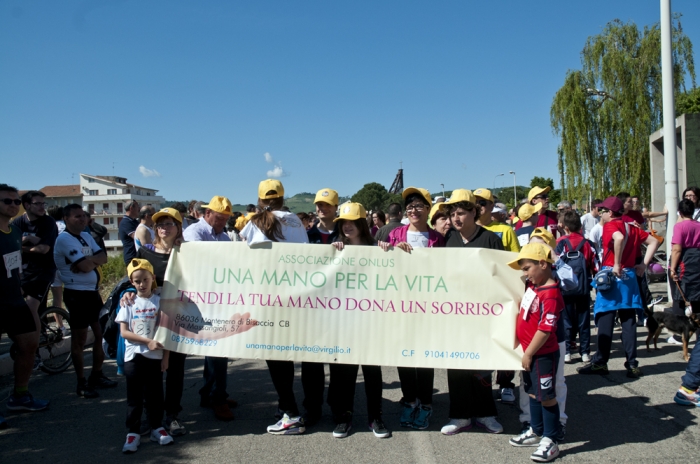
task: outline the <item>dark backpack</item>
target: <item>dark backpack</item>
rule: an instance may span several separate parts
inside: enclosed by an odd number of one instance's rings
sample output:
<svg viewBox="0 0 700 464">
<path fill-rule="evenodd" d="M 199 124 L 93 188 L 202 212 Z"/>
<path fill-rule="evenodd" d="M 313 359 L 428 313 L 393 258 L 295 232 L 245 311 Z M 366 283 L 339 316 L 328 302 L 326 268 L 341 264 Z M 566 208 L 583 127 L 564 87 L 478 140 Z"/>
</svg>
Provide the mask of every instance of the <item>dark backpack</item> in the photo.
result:
<svg viewBox="0 0 700 464">
<path fill-rule="evenodd" d="M 99 320 L 103 333 L 103 348 L 107 356 L 113 359 L 116 358 L 118 339 L 119 338 L 120 326 L 115 320 L 118 312 L 120 299 L 125 290 L 132 288 L 133 290 L 133 285 L 127 277 L 124 277 L 113 289 L 103 306 L 99 314 Z"/>
<path fill-rule="evenodd" d="M 559 257 L 563 262 L 571 267 L 578 281 L 577 287 L 569 290 L 562 290 L 562 296 L 579 296 L 588 295 L 590 291 L 590 277 L 587 269 L 585 256 L 582 249 L 587 241 L 583 238 L 575 249 L 565 237 L 557 248 L 559 252 Z"/>
</svg>

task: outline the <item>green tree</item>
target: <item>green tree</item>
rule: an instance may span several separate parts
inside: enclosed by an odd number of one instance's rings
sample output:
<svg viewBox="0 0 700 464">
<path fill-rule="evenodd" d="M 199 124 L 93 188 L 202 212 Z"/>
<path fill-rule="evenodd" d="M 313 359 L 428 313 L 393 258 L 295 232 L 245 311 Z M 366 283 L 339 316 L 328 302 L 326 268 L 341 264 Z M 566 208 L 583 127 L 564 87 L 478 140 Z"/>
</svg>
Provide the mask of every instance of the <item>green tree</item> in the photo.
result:
<svg viewBox="0 0 700 464">
<path fill-rule="evenodd" d="M 616 19 L 607 24 L 599 35 L 589 37 L 581 53 L 582 69 L 568 71 L 563 85 L 554 97 L 550 112 L 551 125 L 555 135 L 559 136 L 558 161 L 562 192 L 565 198 L 587 198 L 590 192 L 596 198 L 623 190 L 639 194 L 644 202 L 649 200 L 650 182 L 648 136 L 662 126 L 662 87 L 659 25 L 646 26 L 642 32 L 633 22 L 623 23 Z M 695 88 L 695 73 L 691 42 L 681 29 L 680 14 L 673 19 L 673 73 L 676 95 L 685 89 L 685 76 L 689 75 Z"/>
<path fill-rule="evenodd" d="M 402 202 L 400 195 L 396 195 L 390 194 L 384 186 L 375 182 L 365 184 L 365 185 L 349 199 L 353 202 L 361 203 L 367 211 L 380 209 L 384 210 L 391 203 L 397 201 L 400 203 Z"/>
<path fill-rule="evenodd" d="M 700 88 L 695 88 L 689 91 L 679 94 L 676 100 L 676 115 L 679 116 L 683 114 L 700 113 Z"/>
</svg>

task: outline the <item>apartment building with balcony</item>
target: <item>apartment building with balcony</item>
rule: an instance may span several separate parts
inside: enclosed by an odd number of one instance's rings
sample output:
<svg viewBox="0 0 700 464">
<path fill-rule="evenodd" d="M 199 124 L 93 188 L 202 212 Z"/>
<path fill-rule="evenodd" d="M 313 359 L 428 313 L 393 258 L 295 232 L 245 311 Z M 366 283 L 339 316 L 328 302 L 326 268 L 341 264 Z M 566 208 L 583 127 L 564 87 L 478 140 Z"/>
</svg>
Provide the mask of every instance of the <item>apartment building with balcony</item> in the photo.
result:
<svg viewBox="0 0 700 464">
<path fill-rule="evenodd" d="M 127 178 L 115 176 L 98 176 L 81 173 L 79 188 L 82 198 L 83 208 L 90 213 L 95 222 L 107 228 L 108 234 L 104 239 L 107 250 L 121 250 L 122 244 L 118 237 L 118 227 L 124 215 L 126 203 L 132 200 L 137 201 L 139 205 L 151 205 L 158 211 L 165 199 L 157 194 L 157 190 L 135 185 L 127 182 Z"/>
</svg>

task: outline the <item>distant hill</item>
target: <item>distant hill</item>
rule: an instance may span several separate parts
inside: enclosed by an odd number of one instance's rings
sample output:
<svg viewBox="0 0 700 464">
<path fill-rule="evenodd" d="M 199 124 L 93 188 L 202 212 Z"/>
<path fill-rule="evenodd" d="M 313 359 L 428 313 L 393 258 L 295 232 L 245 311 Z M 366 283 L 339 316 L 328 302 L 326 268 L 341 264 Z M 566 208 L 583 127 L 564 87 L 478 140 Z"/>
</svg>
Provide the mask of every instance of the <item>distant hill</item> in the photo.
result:
<svg viewBox="0 0 700 464">
<path fill-rule="evenodd" d="M 314 193 L 302 192 L 291 197 L 285 198 L 285 205 L 290 208 L 290 210 L 296 213 L 301 212 L 306 212 L 315 211 L 315 206 L 313 202 L 315 195 Z M 246 204 L 232 204 L 233 211 L 245 212 Z M 176 202 L 174 201 L 167 201 L 162 204 L 162 207 L 167 207 Z M 340 197 L 339 200 L 341 204 L 349 200 L 349 197 Z M 189 199 L 188 201 L 182 201 L 186 206 L 189 202 Z"/>
</svg>

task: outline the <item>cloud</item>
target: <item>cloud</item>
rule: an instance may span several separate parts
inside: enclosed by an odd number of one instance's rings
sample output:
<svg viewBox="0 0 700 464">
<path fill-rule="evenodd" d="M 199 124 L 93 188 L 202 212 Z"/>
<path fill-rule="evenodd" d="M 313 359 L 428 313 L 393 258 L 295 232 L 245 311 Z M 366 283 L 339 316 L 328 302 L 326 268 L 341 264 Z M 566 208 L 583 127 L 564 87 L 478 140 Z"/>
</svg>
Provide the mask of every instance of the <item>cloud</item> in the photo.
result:
<svg viewBox="0 0 700 464">
<path fill-rule="evenodd" d="M 158 171 L 146 168 L 145 166 L 141 165 L 139 168 L 140 173 L 145 177 L 161 177 L 161 175 Z"/>
<path fill-rule="evenodd" d="M 267 176 L 273 178 L 285 177 L 288 175 L 284 170 L 278 162 L 273 169 L 267 171 Z"/>
<path fill-rule="evenodd" d="M 273 157 L 269 154 L 271 153 L 268 152 L 264 153 L 264 157 L 267 163 L 273 163 Z"/>
</svg>

